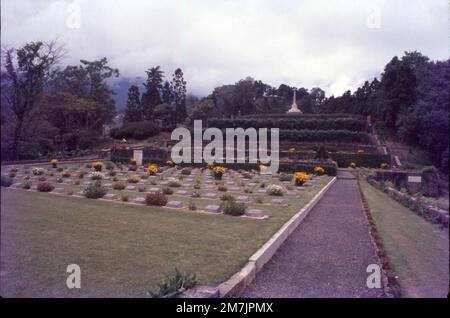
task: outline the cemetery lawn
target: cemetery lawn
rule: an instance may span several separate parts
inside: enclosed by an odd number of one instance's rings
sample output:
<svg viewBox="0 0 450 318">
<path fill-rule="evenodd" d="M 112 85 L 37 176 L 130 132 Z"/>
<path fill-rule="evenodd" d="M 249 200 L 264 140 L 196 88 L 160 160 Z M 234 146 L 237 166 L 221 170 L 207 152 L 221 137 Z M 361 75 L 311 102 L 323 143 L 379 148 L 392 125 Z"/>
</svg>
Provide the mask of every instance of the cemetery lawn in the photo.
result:
<svg viewBox="0 0 450 318">
<path fill-rule="evenodd" d="M 260 247 L 325 185 L 330 181 L 332 177 L 324 177 L 306 190 L 299 196 L 291 198 L 283 197 L 290 205 L 286 207 L 264 206 L 264 211 L 271 218 L 262 220 L 151 207 L 116 203 L 66 196 L 5 188 L 1 188 L 1 297 L 145 297 L 147 291 L 151 289 L 176 268 L 185 273 L 195 273 L 200 285 L 217 285 L 227 279 L 241 268 L 252 254 Z M 67 275 L 66 270 L 68 264 L 78 264 L 81 268 L 81 289 L 67 289 L 66 284 Z M 218 204 L 212 200 L 209 204 Z"/>
<path fill-rule="evenodd" d="M 370 210 L 392 266 L 399 279 L 403 297 L 446 297 L 449 290 L 449 274 L 448 270 L 449 250 L 449 231 L 437 225 L 432 224 L 392 199 L 387 195 L 371 186 L 365 181 L 361 181 L 361 185 L 368 202 Z"/>
</svg>

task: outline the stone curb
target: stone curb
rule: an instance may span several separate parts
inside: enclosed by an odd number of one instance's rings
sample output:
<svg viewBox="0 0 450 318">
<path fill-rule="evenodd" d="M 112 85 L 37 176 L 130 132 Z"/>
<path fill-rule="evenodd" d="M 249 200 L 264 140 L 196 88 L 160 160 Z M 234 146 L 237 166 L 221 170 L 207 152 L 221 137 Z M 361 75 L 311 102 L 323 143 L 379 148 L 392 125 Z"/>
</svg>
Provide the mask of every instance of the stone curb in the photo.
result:
<svg viewBox="0 0 450 318">
<path fill-rule="evenodd" d="M 335 182 L 337 178 L 335 177 L 324 187 L 298 212 L 275 233 L 260 249 L 251 256 L 246 264 L 240 271 L 236 273 L 228 280 L 220 284 L 217 288 L 219 291 L 219 297 L 223 298 L 238 297 L 253 280 L 262 268 L 272 257 L 278 249 L 287 238 L 297 227 L 312 209 L 320 200 L 327 191 Z"/>
</svg>

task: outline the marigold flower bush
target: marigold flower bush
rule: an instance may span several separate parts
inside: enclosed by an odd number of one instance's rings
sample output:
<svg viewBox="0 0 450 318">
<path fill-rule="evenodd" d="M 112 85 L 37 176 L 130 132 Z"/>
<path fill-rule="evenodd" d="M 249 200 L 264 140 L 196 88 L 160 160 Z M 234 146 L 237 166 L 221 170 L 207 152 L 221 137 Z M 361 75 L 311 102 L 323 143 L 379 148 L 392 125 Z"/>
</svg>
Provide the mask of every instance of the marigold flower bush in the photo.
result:
<svg viewBox="0 0 450 318">
<path fill-rule="evenodd" d="M 271 184 L 267 186 L 266 189 L 267 194 L 274 196 L 283 196 L 284 190 L 281 186 L 273 184 Z"/>
<path fill-rule="evenodd" d="M 94 164 L 92 165 L 95 170 L 97 171 L 101 171 L 103 167 L 103 163 L 101 162 L 94 162 L 96 163 L 92 163 Z"/>
<path fill-rule="evenodd" d="M 146 198 L 145 199 L 146 205 L 155 206 L 164 206 L 167 204 L 168 200 L 165 194 L 161 192 L 150 192 L 146 194 Z"/>
<path fill-rule="evenodd" d="M 354 169 L 355 167 L 356 169 L 357 165 L 355 162 L 351 162 L 350 165 L 350 167 Z"/>
<path fill-rule="evenodd" d="M 217 166 L 213 168 L 214 176 L 215 179 L 217 180 L 221 180 L 224 173 L 225 173 L 226 169 L 224 167 L 220 166 Z"/>
<path fill-rule="evenodd" d="M 214 167 L 214 163 L 213 162 L 209 162 L 208 161 L 207 166 L 209 169 L 213 169 Z"/>
<path fill-rule="evenodd" d="M 174 162 L 171 160 L 167 160 L 166 163 L 167 166 L 172 167 L 174 166 Z"/>
<path fill-rule="evenodd" d="M 305 172 L 296 172 L 294 175 L 295 182 L 297 186 L 300 186 L 304 184 L 305 182 L 310 180 L 312 178 Z"/>
<path fill-rule="evenodd" d="M 317 175 L 323 175 L 325 173 L 325 169 L 324 168 L 320 166 L 316 166 L 315 168 L 314 166 L 314 173 Z"/>
<path fill-rule="evenodd" d="M 52 167 L 55 168 L 57 167 L 58 161 L 57 159 L 52 159 L 50 163 L 51 163 Z"/>
<path fill-rule="evenodd" d="M 153 164 L 149 165 L 147 170 L 150 175 L 156 175 L 158 171 L 158 168 L 156 164 Z"/>
<path fill-rule="evenodd" d="M 389 166 L 389 164 L 387 163 L 381 163 L 380 166 L 381 169 L 387 169 Z"/>
<path fill-rule="evenodd" d="M 131 183 L 138 183 L 140 181 L 140 177 L 135 175 L 136 176 L 131 176 L 128 178 L 128 182 Z"/>
</svg>

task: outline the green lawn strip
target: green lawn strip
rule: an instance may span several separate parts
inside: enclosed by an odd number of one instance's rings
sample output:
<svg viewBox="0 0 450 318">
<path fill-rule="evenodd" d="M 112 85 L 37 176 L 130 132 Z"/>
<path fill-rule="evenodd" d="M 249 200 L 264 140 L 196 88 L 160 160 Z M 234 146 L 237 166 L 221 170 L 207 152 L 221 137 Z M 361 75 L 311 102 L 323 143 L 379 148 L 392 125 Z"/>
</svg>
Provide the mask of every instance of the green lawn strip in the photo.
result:
<svg viewBox="0 0 450 318">
<path fill-rule="evenodd" d="M 250 256 L 261 246 L 328 181 L 324 178 L 308 189 L 298 198 L 288 198 L 296 203 L 286 208 L 264 206 L 264 211 L 272 217 L 266 220 L 256 220 L 220 215 L 212 215 L 152 207 L 111 203 L 106 201 L 85 199 L 68 196 L 2 188 L 2 252 L 2 272 L 8 273 L 2 281 L 2 295 L 6 295 L 4 290 L 11 290 L 11 296 L 144 296 L 146 290 L 152 287 L 176 267 L 183 271 L 196 273 L 201 284 L 216 285 L 227 279 L 244 265 Z M 84 288 L 77 291 L 65 288 L 66 266 L 72 263 L 82 266 Z M 136 191 L 133 195 L 139 196 L 144 194 Z M 202 200 L 206 203 L 218 202 Z M 188 197 L 180 199 L 189 201 Z"/>
<path fill-rule="evenodd" d="M 388 256 L 402 288 L 402 294 L 406 297 L 444 297 L 448 295 L 449 277 L 448 267 L 449 253 L 449 231 L 437 225 L 431 224 L 407 208 L 398 203 L 385 194 L 371 186 L 365 181 L 361 181 L 361 185 L 367 200 L 378 231 L 383 241 Z"/>
</svg>

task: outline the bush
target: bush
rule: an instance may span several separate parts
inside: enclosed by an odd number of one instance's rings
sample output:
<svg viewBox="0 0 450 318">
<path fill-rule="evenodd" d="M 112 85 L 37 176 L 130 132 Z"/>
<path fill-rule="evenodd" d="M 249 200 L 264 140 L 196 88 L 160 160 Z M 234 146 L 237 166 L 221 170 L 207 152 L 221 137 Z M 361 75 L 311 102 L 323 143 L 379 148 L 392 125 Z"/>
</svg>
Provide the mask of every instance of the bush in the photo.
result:
<svg viewBox="0 0 450 318">
<path fill-rule="evenodd" d="M 170 187 L 180 187 L 181 185 L 181 183 L 177 180 L 173 178 L 171 178 L 170 180 L 169 178 L 168 185 Z"/>
<path fill-rule="evenodd" d="M 96 184 L 94 185 L 90 185 L 83 191 L 86 198 L 93 199 L 97 199 L 102 197 L 107 193 L 107 189 L 103 187 Z"/>
<path fill-rule="evenodd" d="M 40 192 L 49 192 L 53 190 L 54 188 L 54 186 L 48 182 L 39 182 L 37 185 L 37 190 Z"/>
<path fill-rule="evenodd" d="M 62 174 L 62 177 L 65 178 L 71 177 L 71 174 L 67 172 L 66 172 Z"/>
<path fill-rule="evenodd" d="M 147 205 L 156 206 L 164 206 L 167 204 L 168 200 L 165 194 L 161 192 L 148 192 L 146 196 L 145 201 Z"/>
<path fill-rule="evenodd" d="M 64 169 L 62 167 L 58 167 L 57 170 L 58 172 L 62 172 Z"/>
<path fill-rule="evenodd" d="M 123 122 L 122 126 L 111 129 L 110 134 L 111 137 L 117 139 L 129 138 L 134 139 L 142 140 L 158 134 L 160 131 L 158 127 L 154 123 L 147 121 L 142 121 L 140 122 Z"/>
<path fill-rule="evenodd" d="M 143 186 L 139 186 L 138 188 L 138 192 L 145 192 L 146 188 Z"/>
<path fill-rule="evenodd" d="M 218 191 L 225 192 L 227 191 L 227 186 L 222 184 L 218 186 Z"/>
<path fill-rule="evenodd" d="M 317 149 L 316 154 L 316 158 L 325 160 L 329 158 L 329 156 L 328 152 L 324 146 L 321 146 Z"/>
<path fill-rule="evenodd" d="M 128 202 L 129 200 L 129 196 L 127 195 L 123 195 L 122 194 L 121 199 L 123 202 Z"/>
<path fill-rule="evenodd" d="M 128 182 L 131 183 L 135 183 L 135 184 L 139 182 L 140 181 L 140 177 L 138 176 L 131 176 L 128 178 Z"/>
<path fill-rule="evenodd" d="M 225 214 L 235 216 L 239 216 L 244 214 L 246 209 L 247 208 L 245 204 L 236 202 L 235 200 L 225 200 L 221 205 L 222 210 Z"/>
<path fill-rule="evenodd" d="M 174 193 L 174 191 L 169 187 L 164 187 L 163 189 L 162 187 L 162 192 L 167 195 L 170 195 Z"/>
<path fill-rule="evenodd" d="M 184 168 L 181 170 L 181 174 L 184 175 L 189 175 L 191 174 L 191 170 L 193 169 L 190 168 Z"/>
<path fill-rule="evenodd" d="M 116 190 L 124 190 L 126 186 L 123 182 L 117 182 L 113 184 L 113 189 Z"/>
<path fill-rule="evenodd" d="M 190 199 L 188 206 L 189 210 L 193 211 L 197 209 L 196 204 L 191 200 Z"/>
<path fill-rule="evenodd" d="M 225 201 L 231 200 L 235 200 L 234 196 L 230 194 L 224 194 L 220 196 L 220 200 Z"/>
<path fill-rule="evenodd" d="M 32 183 L 29 181 L 27 181 L 23 183 L 22 188 L 27 190 L 31 189 Z"/>
<path fill-rule="evenodd" d="M 390 155 L 384 155 L 365 153 L 360 154 L 356 153 L 344 153 L 338 152 L 330 154 L 331 159 L 335 161 L 339 167 L 349 167 L 353 161 L 357 166 L 362 167 L 375 168 L 379 168 L 382 163 L 390 163 Z M 328 171 L 327 167 L 323 166 L 327 171 Z"/>
<path fill-rule="evenodd" d="M 201 195 L 202 194 L 198 191 L 193 191 L 192 195 L 191 196 L 195 198 L 199 198 Z"/>
<path fill-rule="evenodd" d="M 1 186 L 6 187 L 8 187 L 12 185 L 13 183 L 13 179 L 7 176 L 3 176 L 2 174 L 1 179 Z"/>
<path fill-rule="evenodd" d="M 108 162 L 105 164 L 105 168 L 108 170 L 110 170 L 114 169 L 114 164 L 110 162 Z"/>
<path fill-rule="evenodd" d="M 195 286 L 197 283 L 196 276 L 192 274 L 187 274 L 185 275 L 178 271 L 176 268 L 174 273 L 166 278 L 161 284 L 158 284 L 157 291 L 155 292 L 150 291 L 148 294 L 153 298 L 167 298 L 174 297 L 184 291 Z"/>
<path fill-rule="evenodd" d="M 283 196 L 283 193 L 284 191 L 282 187 L 278 185 L 272 184 L 267 186 L 267 192 L 269 195 L 276 196 Z"/>
</svg>

